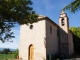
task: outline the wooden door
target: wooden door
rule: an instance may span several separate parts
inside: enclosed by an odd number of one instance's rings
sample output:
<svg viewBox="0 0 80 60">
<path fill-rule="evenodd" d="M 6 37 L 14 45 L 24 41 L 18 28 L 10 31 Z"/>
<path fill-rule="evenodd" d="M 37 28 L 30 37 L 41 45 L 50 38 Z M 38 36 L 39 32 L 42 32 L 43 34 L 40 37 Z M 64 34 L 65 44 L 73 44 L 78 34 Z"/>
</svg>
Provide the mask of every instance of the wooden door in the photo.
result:
<svg viewBox="0 0 80 60">
<path fill-rule="evenodd" d="M 34 60 L 34 46 L 31 44 L 29 47 L 29 60 Z"/>
</svg>

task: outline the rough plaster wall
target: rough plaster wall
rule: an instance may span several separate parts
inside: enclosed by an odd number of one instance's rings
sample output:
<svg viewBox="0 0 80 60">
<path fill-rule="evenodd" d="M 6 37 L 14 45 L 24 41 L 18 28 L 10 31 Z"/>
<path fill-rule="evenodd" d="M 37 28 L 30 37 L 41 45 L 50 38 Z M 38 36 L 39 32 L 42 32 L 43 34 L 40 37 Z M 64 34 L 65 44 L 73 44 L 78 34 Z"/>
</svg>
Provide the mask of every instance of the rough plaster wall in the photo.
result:
<svg viewBox="0 0 80 60">
<path fill-rule="evenodd" d="M 30 23 L 27 27 L 27 25 L 22 25 L 20 28 L 20 41 L 19 54 L 20 58 L 25 59 L 23 60 L 28 60 L 28 51 L 29 53 L 28 49 L 30 44 L 33 44 L 34 48 L 34 60 L 42 60 L 46 59 L 46 54 L 45 41 L 45 20 L 42 20 L 36 23 L 31 24 L 33 25 L 33 29 L 28 28 L 30 27 Z"/>
<path fill-rule="evenodd" d="M 52 54 L 53 55 L 58 52 L 58 40 L 57 31 L 57 27 L 48 21 L 46 21 L 46 51 L 47 55 L 51 55 Z M 50 25 L 52 28 L 52 33 L 50 33 Z"/>
<path fill-rule="evenodd" d="M 74 53 L 73 42 L 73 37 L 71 32 L 69 30 L 69 37 L 68 35 L 69 41 L 69 54 L 70 54 Z"/>
</svg>

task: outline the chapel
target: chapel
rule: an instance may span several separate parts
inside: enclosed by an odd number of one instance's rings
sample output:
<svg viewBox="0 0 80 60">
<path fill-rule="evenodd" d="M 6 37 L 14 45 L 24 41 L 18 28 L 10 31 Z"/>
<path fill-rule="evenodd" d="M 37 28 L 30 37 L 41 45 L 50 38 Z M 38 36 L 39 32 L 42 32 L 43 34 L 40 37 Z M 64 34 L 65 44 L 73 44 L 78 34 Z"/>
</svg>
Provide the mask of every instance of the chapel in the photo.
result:
<svg viewBox="0 0 80 60">
<path fill-rule="evenodd" d="M 38 19 L 40 20 L 36 23 L 26 25 L 26 24 L 20 26 L 20 38 L 19 53 L 19 58 L 22 58 L 24 60 L 48 60 L 47 57 L 47 56 L 51 55 L 49 56 L 53 55 L 53 56 L 58 53 L 62 53 L 66 55 L 66 56 L 69 55 L 73 54 L 74 53 L 73 46 L 73 38 L 72 33 L 69 29 L 69 19 L 67 15 L 64 11 L 62 11 L 59 18 L 59 24 L 57 24 L 48 17 L 39 15 Z"/>
</svg>

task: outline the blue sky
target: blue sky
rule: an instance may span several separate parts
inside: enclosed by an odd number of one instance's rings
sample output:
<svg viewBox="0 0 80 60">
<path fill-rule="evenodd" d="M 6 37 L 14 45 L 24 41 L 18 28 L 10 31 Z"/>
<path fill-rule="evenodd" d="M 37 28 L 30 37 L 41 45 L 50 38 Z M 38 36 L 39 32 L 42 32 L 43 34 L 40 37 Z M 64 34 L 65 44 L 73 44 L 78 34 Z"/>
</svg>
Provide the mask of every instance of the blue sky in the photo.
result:
<svg viewBox="0 0 80 60">
<path fill-rule="evenodd" d="M 34 12 L 35 10 L 37 14 L 43 15 L 48 17 L 56 23 L 58 24 L 58 20 L 62 9 L 64 7 L 73 1 L 75 0 L 32 0 L 33 4 L 32 6 L 34 10 Z M 19 47 L 19 40 L 20 34 L 19 30 L 20 32 L 20 28 L 21 27 L 17 26 L 13 28 L 14 34 L 16 36 L 13 40 L 13 44 L 12 42 L 6 42 L 4 43 L 0 42 L 0 47 L 1 47 L 4 48 L 2 47 L 7 48 L 14 48 L 15 49 Z M 68 13 L 67 14 L 69 18 L 69 26 L 71 27 L 72 26 L 79 27 L 80 25 L 80 11 L 76 12 L 75 14 L 68 11 L 68 10 L 64 12 Z"/>
</svg>

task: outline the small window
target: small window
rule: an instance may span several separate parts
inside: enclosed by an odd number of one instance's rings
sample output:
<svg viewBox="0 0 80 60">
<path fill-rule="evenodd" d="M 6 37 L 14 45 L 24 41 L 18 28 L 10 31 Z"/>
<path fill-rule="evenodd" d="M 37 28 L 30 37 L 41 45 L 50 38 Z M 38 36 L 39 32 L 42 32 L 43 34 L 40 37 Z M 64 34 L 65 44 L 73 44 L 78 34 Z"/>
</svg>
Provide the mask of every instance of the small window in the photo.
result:
<svg viewBox="0 0 80 60">
<path fill-rule="evenodd" d="M 52 33 L 52 27 L 50 25 L 50 33 Z"/>
<path fill-rule="evenodd" d="M 30 25 L 30 29 L 33 29 L 33 25 Z"/>
<path fill-rule="evenodd" d="M 64 18 L 62 18 L 62 26 L 64 26 L 65 25 Z"/>
<path fill-rule="evenodd" d="M 57 28 L 57 36 L 59 36 L 59 30 Z"/>
</svg>

